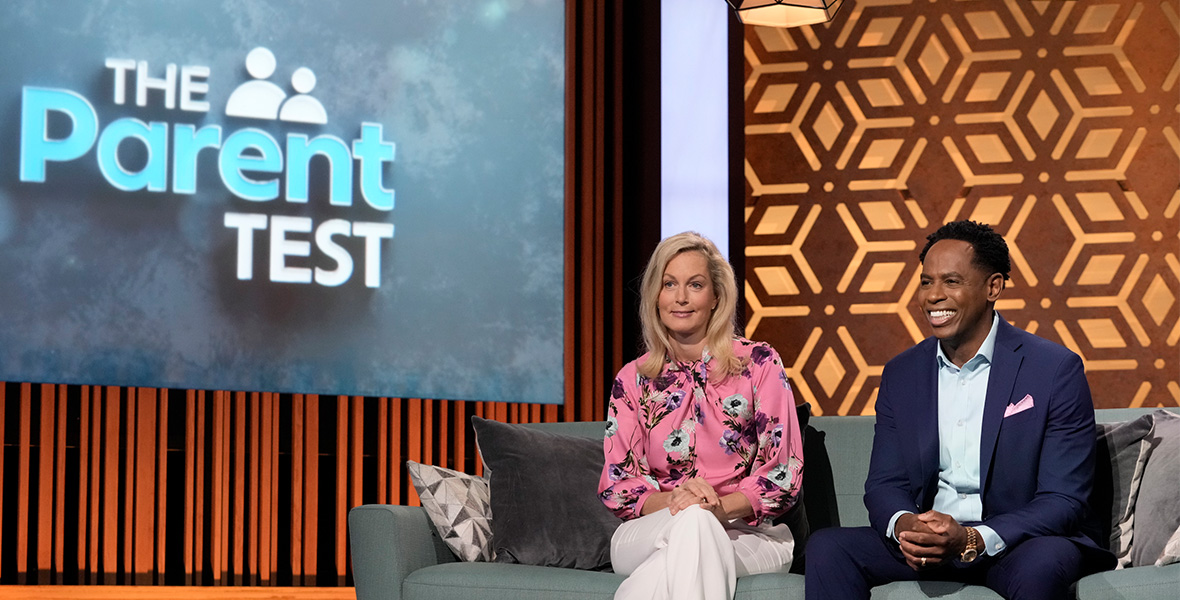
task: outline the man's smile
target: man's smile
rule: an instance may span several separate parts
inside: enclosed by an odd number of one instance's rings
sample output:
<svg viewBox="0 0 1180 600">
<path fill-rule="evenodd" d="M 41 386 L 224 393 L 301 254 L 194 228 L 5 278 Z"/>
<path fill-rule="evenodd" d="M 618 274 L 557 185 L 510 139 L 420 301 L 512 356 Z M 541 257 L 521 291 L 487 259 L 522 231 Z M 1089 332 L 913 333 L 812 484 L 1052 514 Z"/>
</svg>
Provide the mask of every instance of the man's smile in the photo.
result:
<svg viewBox="0 0 1180 600">
<path fill-rule="evenodd" d="M 932 310 L 927 312 L 931 326 L 938 327 L 944 325 L 955 315 L 957 311 L 950 309 L 939 309 L 937 310 Z"/>
</svg>

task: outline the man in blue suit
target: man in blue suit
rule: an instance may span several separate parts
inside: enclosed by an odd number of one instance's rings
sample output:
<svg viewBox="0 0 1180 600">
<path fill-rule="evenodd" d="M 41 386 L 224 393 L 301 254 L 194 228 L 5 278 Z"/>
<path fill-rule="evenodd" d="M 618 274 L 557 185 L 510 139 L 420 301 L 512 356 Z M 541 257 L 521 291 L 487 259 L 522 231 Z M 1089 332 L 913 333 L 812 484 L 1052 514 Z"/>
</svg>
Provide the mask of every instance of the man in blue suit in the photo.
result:
<svg viewBox="0 0 1180 600">
<path fill-rule="evenodd" d="M 923 265 L 917 301 L 935 335 L 895 357 L 885 366 L 876 403 L 877 418 L 865 498 L 872 527 L 823 529 L 814 533 L 807 546 L 806 596 L 809 600 L 869 598 L 872 586 L 903 580 L 945 580 L 985 585 L 1009 600 L 1068 598 L 1070 585 L 1085 574 L 1113 566 L 1113 556 L 1081 532 L 1093 480 L 1096 440 L 1094 410 L 1081 359 L 1069 350 L 1009 325 L 993 308 L 1012 269 L 1005 239 L 985 224 L 961 221 L 947 224 L 931 234 L 919 258 Z"/>
</svg>

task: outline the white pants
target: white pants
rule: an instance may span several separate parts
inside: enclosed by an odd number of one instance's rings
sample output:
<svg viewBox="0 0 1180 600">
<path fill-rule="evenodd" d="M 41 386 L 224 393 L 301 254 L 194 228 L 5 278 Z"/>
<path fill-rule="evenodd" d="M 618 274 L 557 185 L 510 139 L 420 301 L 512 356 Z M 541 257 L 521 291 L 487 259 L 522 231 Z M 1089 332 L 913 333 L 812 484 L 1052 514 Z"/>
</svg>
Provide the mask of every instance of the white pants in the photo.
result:
<svg viewBox="0 0 1180 600">
<path fill-rule="evenodd" d="M 611 556 L 614 572 L 628 576 L 615 593 L 615 600 L 730 600 L 734 597 L 737 576 L 785 570 L 791 565 L 794 543 L 793 537 L 787 525 L 753 527 L 738 519 L 723 525 L 711 512 L 694 505 L 673 515 L 665 509 L 623 523 L 612 536 Z"/>
</svg>

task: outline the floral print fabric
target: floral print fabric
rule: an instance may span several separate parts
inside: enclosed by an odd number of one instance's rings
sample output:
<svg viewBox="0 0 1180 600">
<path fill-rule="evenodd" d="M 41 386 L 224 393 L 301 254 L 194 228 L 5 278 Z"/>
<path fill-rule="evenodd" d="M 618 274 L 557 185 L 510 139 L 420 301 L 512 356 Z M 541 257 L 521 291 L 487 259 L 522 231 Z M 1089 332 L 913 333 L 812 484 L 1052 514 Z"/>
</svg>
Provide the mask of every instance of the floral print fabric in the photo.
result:
<svg viewBox="0 0 1180 600">
<path fill-rule="evenodd" d="M 802 475 L 802 446 L 794 399 L 779 356 L 769 344 L 736 338 L 733 349 L 745 366 L 740 373 L 726 377 L 710 368 L 711 356 L 707 349 L 700 361 L 688 364 L 667 362 L 664 371 L 654 379 L 640 376 L 637 369 L 644 356 L 624 366 L 615 379 L 608 407 L 607 431 L 604 440 L 605 465 L 599 483 L 600 500 L 621 519 L 638 518 L 645 499 L 656 491 L 670 491 L 685 479 L 701 476 L 723 496 L 738 491 L 746 495 L 755 512 L 748 522 L 753 525 L 777 517 L 796 502 Z"/>
</svg>

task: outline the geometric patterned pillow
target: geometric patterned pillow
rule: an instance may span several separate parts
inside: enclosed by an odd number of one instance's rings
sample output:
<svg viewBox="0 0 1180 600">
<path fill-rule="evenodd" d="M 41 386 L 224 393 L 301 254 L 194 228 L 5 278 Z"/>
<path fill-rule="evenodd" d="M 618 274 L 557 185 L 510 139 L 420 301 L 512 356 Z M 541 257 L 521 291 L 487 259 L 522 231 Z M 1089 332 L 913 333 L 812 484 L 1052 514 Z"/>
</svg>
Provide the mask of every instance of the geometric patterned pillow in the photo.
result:
<svg viewBox="0 0 1180 600">
<path fill-rule="evenodd" d="M 407 461 L 407 469 L 414 487 L 420 497 L 423 508 L 442 539 L 461 560 L 491 562 L 494 558 L 493 552 L 489 484 L 485 479 L 449 469 Z"/>
<path fill-rule="evenodd" d="M 1173 533 L 1167 542 L 1163 551 L 1155 562 L 1155 566 L 1164 566 L 1180 562 L 1180 526 Z"/>
</svg>

